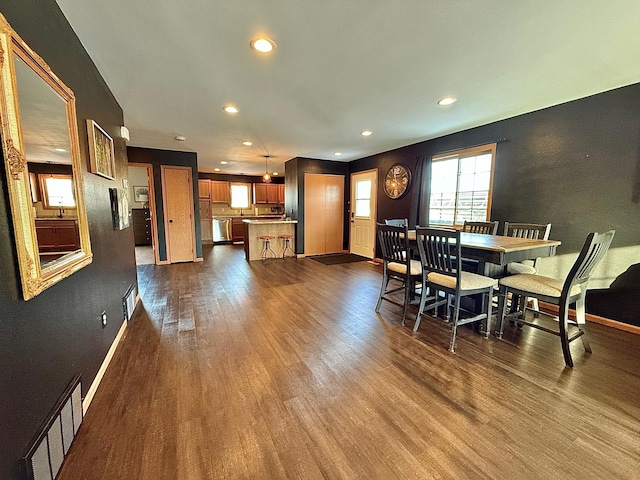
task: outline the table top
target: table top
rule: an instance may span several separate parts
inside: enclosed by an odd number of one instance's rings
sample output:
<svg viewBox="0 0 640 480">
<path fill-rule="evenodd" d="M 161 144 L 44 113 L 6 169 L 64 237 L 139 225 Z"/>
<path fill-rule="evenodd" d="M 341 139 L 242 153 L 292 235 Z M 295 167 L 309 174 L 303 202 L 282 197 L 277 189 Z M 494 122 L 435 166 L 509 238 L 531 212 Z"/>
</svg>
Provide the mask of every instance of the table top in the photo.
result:
<svg viewBox="0 0 640 480">
<path fill-rule="evenodd" d="M 460 243 L 463 247 L 507 253 L 525 250 L 541 247 L 556 247 L 562 243 L 556 240 L 547 240 L 531 239 L 493 235 L 461 232 Z M 416 240 L 416 235 L 415 230 L 409 230 L 409 240 Z"/>
</svg>

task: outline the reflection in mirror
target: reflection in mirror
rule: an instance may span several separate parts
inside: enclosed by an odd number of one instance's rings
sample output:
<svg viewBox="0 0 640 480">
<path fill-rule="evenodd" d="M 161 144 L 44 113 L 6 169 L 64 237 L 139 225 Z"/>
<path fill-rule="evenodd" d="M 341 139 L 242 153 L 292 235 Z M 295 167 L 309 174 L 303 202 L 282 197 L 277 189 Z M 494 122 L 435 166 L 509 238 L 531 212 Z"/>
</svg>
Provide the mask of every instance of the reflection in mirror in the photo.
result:
<svg viewBox="0 0 640 480">
<path fill-rule="evenodd" d="M 0 62 L 2 81 L 0 96 L 2 103 L 2 124 L 3 150 L 24 298 L 28 299 L 91 262 L 92 258 L 84 203 L 74 95 L 72 91 L 61 82 L 43 61 L 20 38 L 0 14 Z"/>
</svg>

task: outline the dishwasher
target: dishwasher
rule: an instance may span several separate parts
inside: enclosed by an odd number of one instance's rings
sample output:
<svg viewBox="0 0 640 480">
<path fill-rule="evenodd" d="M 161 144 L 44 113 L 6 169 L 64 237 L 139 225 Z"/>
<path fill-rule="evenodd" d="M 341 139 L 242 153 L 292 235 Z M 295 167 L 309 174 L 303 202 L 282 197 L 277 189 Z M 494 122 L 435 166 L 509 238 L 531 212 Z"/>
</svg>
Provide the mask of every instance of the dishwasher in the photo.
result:
<svg viewBox="0 0 640 480">
<path fill-rule="evenodd" d="M 231 218 L 213 218 L 212 226 L 213 230 L 213 243 L 232 242 L 232 234 L 231 227 L 232 223 Z"/>
</svg>

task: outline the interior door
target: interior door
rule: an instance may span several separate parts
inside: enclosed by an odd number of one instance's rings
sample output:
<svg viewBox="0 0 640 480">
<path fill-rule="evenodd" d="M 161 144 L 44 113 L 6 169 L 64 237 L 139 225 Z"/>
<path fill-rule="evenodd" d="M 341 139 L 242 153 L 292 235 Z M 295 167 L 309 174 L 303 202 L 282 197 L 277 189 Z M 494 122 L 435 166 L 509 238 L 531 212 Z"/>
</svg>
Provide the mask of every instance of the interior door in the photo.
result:
<svg viewBox="0 0 640 480">
<path fill-rule="evenodd" d="M 351 175 L 351 205 L 350 214 L 351 218 L 350 241 L 350 252 L 359 255 L 369 258 L 374 258 L 375 252 L 376 218 L 377 204 L 376 200 L 377 188 L 377 170 L 370 170 L 363 172 L 355 173 Z"/>
<path fill-rule="evenodd" d="M 168 263 L 190 262 L 195 260 L 195 227 L 193 215 L 194 208 L 191 167 L 161 166 L 163 193 L 165 231 L 167 254 Z"/>
<path fill-rule="evenodd" d="M 343 252 L 343 231 L 344 185 L 345 177 L 341 175 L 319 174 L 305 173 L 305 192 L 304 209 L 305 213 L 304 232 L 305 244 L 304 249 L 305 255 L 314 255 Z"/>
</svg>

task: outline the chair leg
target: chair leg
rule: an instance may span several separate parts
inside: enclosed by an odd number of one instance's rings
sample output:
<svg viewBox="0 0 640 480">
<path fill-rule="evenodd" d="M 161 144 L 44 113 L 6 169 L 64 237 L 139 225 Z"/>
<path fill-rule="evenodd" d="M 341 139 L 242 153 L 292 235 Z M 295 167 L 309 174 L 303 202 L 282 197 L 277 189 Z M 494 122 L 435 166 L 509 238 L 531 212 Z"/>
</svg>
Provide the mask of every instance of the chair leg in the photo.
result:
<svg viewBox="0 0 640 480">
<path fill-rule="evenodd" d="M 508 300 L 508 288 L 504 287 L 500 287 L 499 296 L 499 302 L 498 309 L 497 313 L 499 321 L 499 328 L 496 333 L 499 339 L 501 339 L 503 335 L 503 329 L 504 321 L 506 313 Z M 514 300 L 512 297 L 512 303 Z"/>
<path fill-rule="evenodd" d="M 383 269 L 383 277 L 380 292 L 379 298 L 374 312 L 378 313 L 382 302 L 383 297 L 388 285 L 389 281 L 389 277 L 387 272 L 386 265 Z"/>
<path fill-rule="evenodd" d="M 559 326 L 559 331 L 563 353 L 566 365 L 571 368 L 574 366 L 573 361 L 571 356 L 570 347 L 568 339 L 568 306 L 565 302 L 561 302 L 561 304 L 559 307 L 559 316 L 558 320 Z"/>
<path fill-rule="evenodd" d="M 450 352 L 454 353 L 455 349 L 455 343 L 460 307 L 460 297 L 456 295 L 454 306 L 454 311 L 452 325 L 452 331 L 450 344 L 449 349 Z"/>
<path fill-rule="evenodd" d="M 411 299 L 411 292 L 413 288 L 413 283 L 410 277 L 406 277 L 405 280 L 405 286 L 404 284 L 405 294 L 404 305 L 402 322 L 402 326 L 404 326 L 409 304 Z"/>
<path fill-rule="evenodd" d="M 493 300 L 493 288 L 491 287 L 488 291 L 488 298 L 486 303 L 487 305 L 486 313 L 487 317 L 486 316 L 484 330 L 483 332 L 481 328 L 481 332 L 484 336 L 484 338 L 488 338 L 490 333 L 490 329 L 492 313 L 493 303 L 492 298 Z"/>
<path fill-rule="evenodd" d="M 414 324 L 413 328 L 413 332 L 417 332 L 421 321 L 421 316 L 424 311 L 425 306 L 427 297 L 427 289 L 426 280 L 423 276 L 421 296 L 418 310 Z"/>
</svg>

